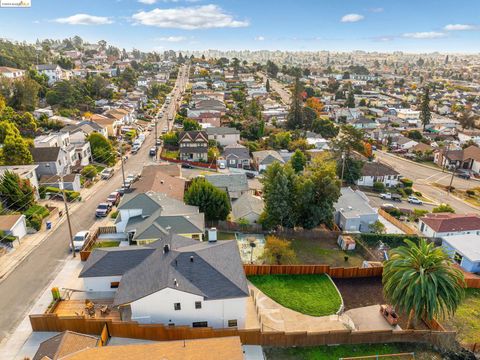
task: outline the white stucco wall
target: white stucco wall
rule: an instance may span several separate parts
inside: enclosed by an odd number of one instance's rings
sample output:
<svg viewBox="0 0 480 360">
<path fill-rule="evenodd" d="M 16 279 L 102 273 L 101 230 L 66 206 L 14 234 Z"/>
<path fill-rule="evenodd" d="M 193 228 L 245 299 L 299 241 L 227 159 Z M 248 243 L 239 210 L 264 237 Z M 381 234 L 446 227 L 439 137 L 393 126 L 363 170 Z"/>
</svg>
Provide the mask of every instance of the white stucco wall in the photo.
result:
<svg viewBox="0 0 480 360">
<path fill-rule="evenodd" d="M 122 276 L 106 276 L 104 277 L 93 277 L 83 278 L 85 290 L 99 292 L 110 291 L 114 292 L 118 289 L 114 288 L 111 288 L 111 282 L 120 282 Z"/>
<path fill-rule="evenodd" d="M 26 222 L 25 217 L 26 216 L 22 215 L 17 222 L 11 229 L 11 235 L 15 236 L 19 239 L 22 239 L 27 233 Z"/>
<path fill-rule="evenodd" d="M 128 221 L 130 217 L 132 217 L 142 215 L 142 210 L 140 209 L 126 209 L 122 210 L 119 210 L 120 216 L 121 221 L 116 224 L 117 233 L 118 232 L 124 232 Z"/>
<path fill-rule="evenodd" d="M 245 324 L 246 302 L 247 297 L 221 300 L 204 300 L 202 296 L 195 295 L 170 288 L 166 288 L 162 290 L 135 301 L 131 303 L 132 319 L 141 323 L 159 323 L 192 326 L 192 322 L 198 322 L 207 321 L 209 327 L 220 328 L 228 327 L 228 320 L 237 320 L 237 324 L 238 328 L 243 328 Z M 174 303 L 181 303 L 181 310 L 174 310 Z M 202 304 L 201 309 L 196 309 L 195 304 L 199 300 Z"/>
</svg>

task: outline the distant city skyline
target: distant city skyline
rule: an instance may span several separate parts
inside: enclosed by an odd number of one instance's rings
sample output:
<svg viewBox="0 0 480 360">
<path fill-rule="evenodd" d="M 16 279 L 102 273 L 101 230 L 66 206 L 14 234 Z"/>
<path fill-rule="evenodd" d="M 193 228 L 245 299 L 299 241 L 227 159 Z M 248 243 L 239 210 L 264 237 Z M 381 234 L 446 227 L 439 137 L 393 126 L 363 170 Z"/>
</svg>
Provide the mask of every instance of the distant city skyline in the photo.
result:
<svg viewBox="0 0 480 360">
<path fill-rule="evenodd" d="M 385 52 L 402 51 L 408 53 L 440 52 L 445 53 L 480 53 L 480 2 L 465 0 L 406 0 L 402 1 L 368 0 L 361 1 L 341 0 L 336 1 L 288 0 L 279 1 L 267 0 L 258 1 L 224 0 L 219 1 L 197 0 L 86 0 L 74 2 L 58 0 L 32 0 L 32 8 L 0 8 L 0 36 L 10 40 L 33 42 L 37 39 L 53 38 L 58 39 L 78 35 L 88 41 L 95 42 L 102 39 L 113 45 L 128 49 L 136 48 L 143 51 L 185 50 L 198 51 L 210 49 L 225 50 L 337 51 L 346 52 L 357 50 Z"/>
</svg>

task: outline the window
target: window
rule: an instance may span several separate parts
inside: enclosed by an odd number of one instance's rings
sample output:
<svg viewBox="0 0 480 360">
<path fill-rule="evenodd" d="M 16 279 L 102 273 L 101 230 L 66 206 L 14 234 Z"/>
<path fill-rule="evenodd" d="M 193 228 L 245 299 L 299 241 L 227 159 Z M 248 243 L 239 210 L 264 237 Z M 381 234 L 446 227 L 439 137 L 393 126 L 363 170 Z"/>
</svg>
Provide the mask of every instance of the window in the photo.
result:
<svg viewBox="0 0 480 360">
<path fill-rule="evenodd" d="M 110 288 L 115 289 L 119 287 L 119 282 L 111 282 L 110 287 Z"/>
<path fill-rule="evenodd" d="M 181 304 L 179 303 L 174 303 L 174 310 L 176 311 L 181 310 Z"/>
<path fill-rule="evenodd" d="M 201 301 L 196 301 L 195 304 L 195 309 L 200 309 L 202 308 L 202 304 Z"/>
<path fill-rule="evenodd" d="M 237 327 L 237 320 L 235 319 L 233 320 L 228 320 L 228 327 Z"/>
<path fill-rule="evenodd" d="M 192 327 L 208 327 L 208 323 L 207 321 L 203 321 L 201 322 L 194 322 L 192 323 Z"/>
</svg>

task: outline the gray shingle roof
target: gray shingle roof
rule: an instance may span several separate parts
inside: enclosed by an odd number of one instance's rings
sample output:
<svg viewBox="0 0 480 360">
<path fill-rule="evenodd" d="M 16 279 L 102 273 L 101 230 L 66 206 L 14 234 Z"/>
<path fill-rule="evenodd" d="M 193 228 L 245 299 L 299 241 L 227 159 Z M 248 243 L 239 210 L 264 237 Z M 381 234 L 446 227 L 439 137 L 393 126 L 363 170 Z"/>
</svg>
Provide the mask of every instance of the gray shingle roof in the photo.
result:
<svg viewBox="0 0 480 360">
<path fill-rule="evenodd" d="M 206 175 L 205 179 L 216 187 L 222 189 L 227 189 L 228 192 L 246 191 L 249 189 L 248 185 L 248 181 L 246 175 L 242 173 L 243 174 L 224 174 Z"/>
<path fill-rule="evenodd" d="M 57 161 L 59 155 L 58 155 L 60 151 L 60 147 L 43 147 L 41 148 L 31 148 L 30 151 L 32 155 L 34 162 L 53 162 Z"/>
<path fill-rule="evenodd" d="M 223 135 L 240 134 L 240 131 L 235 128 L 227 127 L 210 127 L 206 128 L 207 135 Z"/>
<path fill-rule="evenodd" d="M 250 157 L 248 149 L 244 146 L 239 144 L 234 144 L 236 145 L 229 145 L 224 148 L 223 156 L 226 158 L 233 157 L 241 159 L 249 159 Z"/>
<path fill-rule="evenodd" d="M 248 288 L 237 246 L 236 241 L 223 241 L 215 243 L 199 242 L 164 253 L 163 249 L 159 249 L 137 266 L 129 271 L 123 276 L 114 300 L 114 305 L 126 304 L 149 295 L 166 288 L 171 288 L 201 296 L 208 300 L 213 299 L 244 297 L 248 296 Z"/>
<path fill-rule="evenodd" d="M 235 219 L 239 219 L 246 216 L 252 212 L 259 215 L 263 212 L 264 206 L 264 201 L 259 197 L 249 193 L 246 193 L 241 196 L 233 203 L 232 208 L 232 212 Z"/>
<path fill-rule="evenodd" d="M 277 151 L 273 150 L 263 150 L 261 151 L 253 152 L 252 154 L 255 160 L 258 164 L 267 165 L 277 161 L 281 163 L 285 163 L 284 159 L 282 157 Z"/>
<path fill-rule="evenodd" d="M 362 176 L 378 176 L 395 175 L 399 175 L 399 173 L 391 167 L 382 163 L 376 162 L 367 162 L 363 164 L 362 172 Z"/>
</svg>

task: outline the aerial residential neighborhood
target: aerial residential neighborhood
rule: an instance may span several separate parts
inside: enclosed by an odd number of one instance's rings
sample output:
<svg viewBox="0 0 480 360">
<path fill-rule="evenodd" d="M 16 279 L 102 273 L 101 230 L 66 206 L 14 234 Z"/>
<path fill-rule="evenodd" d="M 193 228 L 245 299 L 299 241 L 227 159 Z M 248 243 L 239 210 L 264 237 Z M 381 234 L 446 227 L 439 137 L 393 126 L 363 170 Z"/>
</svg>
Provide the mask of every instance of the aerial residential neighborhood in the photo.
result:
<svg viewBox="0 0 480 360">
<path fill-rule="evenodd" d="M 480 357 L 480 73 L 478 4 L 465 1 L 406 1 L 401 8 L 392 2 L 367 0 L 359 5 L 345 0 L 330 3 L 301 0 L 296 3 L 213 1 L 132 0 L 70 3 L 42 0 L 20 1 L 0 2 L 0 18 L 4 31 L 0 40 L 0 343 L 0 359 L 26 360 L 101 359 L 239 360 L 386 359 L 475 359 Z"/>
</svg>

